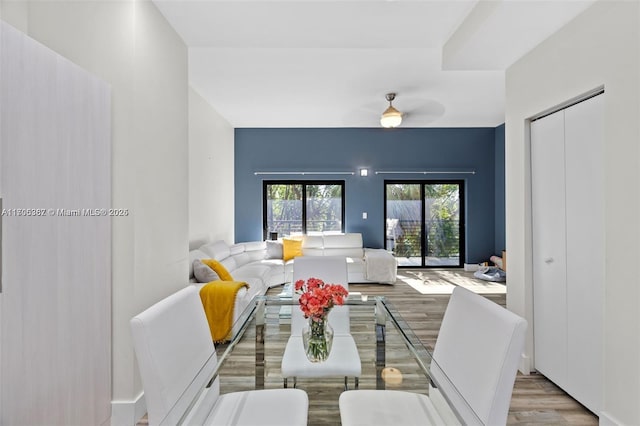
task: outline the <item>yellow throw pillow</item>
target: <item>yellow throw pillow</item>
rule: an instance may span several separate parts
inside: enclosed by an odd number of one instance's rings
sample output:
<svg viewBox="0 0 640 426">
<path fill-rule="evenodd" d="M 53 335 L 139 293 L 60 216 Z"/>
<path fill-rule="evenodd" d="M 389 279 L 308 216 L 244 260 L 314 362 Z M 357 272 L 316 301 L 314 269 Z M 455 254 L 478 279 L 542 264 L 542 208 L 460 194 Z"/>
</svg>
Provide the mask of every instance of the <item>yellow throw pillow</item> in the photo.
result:
<svg viewBox="0 0 640 426">
<path fill-rule="evenodd" d="M 289 260 L 302 255 L 302 240 L 283 239 L 283 259 L 285 262 Z"/>
<path fill-rule="evenodd" d="M 208 266 L 216 272 L 219 277 L 221 281 L 235 281 L 231 275 L 225 267 L 221 263 L 214 259 L 202 259 L 201 262 Z"/>
</svg>

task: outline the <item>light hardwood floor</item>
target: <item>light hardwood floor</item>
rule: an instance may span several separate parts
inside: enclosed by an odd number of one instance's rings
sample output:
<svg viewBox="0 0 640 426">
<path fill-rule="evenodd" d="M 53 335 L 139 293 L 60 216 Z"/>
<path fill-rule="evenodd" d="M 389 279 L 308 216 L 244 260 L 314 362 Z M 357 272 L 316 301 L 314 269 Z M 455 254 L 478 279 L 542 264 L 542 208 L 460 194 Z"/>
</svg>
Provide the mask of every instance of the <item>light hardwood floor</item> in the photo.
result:
<svg viewBox="0 0 640 426">
<path fill-rule="evenodd" d="M 507 425 L 539 425 L 543 424 L 560 425 L 598 425 L 598 418 L 543 376 L 538 374 L 524 375 L 518 373 L 514 389 Z M 418 337 L 428 349 L 432 350 L 435 343 L 445 309 L 450 296 L 441 294 L 422 294 L 399 280 L 395 285 L 361 284 L 350 284 L 350 291 L 359 292 L 372 296 L 383 295 L 392 302 Z M 250 357 L 236 361 L 233 365 L 226 365 L 222 375 L 228 381 L 246 382 L 247 376 L 252 374 L 250 367 L 254 360 Z M 309 397 L 321 412 L 335 412 L 335 406 L 330 410 L 322 410 L 323 406 L 336 405 L 335 396 L 341 389 L 327 389 L 315 387 Z M 324 418 L 310 418 L 309 425 L 339 425 L 339 418 L 328 415 Z M 507 297 L 503 294 L 484 294 L 483 296 L 504 306 Z M 281 290 L 280 286 L 269 290 L 268 295 L 277 295 Z M 145 418 L 137 426 L 146 424 Z M 428 278 L 429 271 L 423 271 Z"/>
</svg>

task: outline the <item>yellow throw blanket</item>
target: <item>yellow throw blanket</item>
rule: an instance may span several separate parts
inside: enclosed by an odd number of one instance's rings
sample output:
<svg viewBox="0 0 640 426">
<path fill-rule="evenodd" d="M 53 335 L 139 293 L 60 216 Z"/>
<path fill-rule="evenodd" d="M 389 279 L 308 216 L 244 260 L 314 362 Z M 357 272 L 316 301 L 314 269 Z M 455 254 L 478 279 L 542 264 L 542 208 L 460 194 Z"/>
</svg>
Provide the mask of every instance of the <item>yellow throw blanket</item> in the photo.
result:
<svg viewBox="0 0 640 426">
<path fill-rule="evenodd" d="M 200 292 L 200 296 L 206 315 L 212 338 L 215 343 L 219 343 L 227 341 L 231 339 L 231 335 L 233 323 L 234 305 L 237 292 L 243 287 L 249 287 L 247 283 L 235 281 L 224 281 L 216 280 L 208 283 L 201 288 Z"/>
</svg>

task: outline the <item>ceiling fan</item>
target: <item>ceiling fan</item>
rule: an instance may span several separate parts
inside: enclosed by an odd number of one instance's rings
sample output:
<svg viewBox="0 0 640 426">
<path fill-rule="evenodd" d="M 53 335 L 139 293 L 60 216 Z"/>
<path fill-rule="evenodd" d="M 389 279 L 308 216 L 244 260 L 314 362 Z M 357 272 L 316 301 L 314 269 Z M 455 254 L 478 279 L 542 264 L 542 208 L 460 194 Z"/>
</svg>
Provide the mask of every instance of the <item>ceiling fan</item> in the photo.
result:
<svg viewBox="0 0 640 426">
<path fill-rule="evenodd" d="M 384 96 L 389 103 L 389 107 L 381 114 L 380 123 L 383 127 L 388 128 L 394 128 L 400 125 L 402 121 L 402 113 L 393 107 L 392 102 L 395 98 L 396 94 L 394 93 L 388 93 Z"/>
<path fill-rule="evenodd" d="M 360 122 L 362 127 L 372 127 L 379 126 L 390 129 L 398 126 L 409 127 L 424 127 L 440 118 L 444 114 L 445 108 L 440 102 L 429 98 L 417 90 L 407 90 L 414 94 L 398 96 L 398 92 L 390 92 L 384 95 L 388 104 L 385 111 L 381 106 L 380 100 L 376 94 L 377 101 L 367 97 L 369 101 L 349 111 L 347 121 L 353 121 Z M 387 120 L 391 121 L 391 125 L 387 125 Z"/>
<path fill-rule="evenodd" d="M 398 109 L 392 105 L 394 100 L 395 102 L 397 95 L 394 91 L 385 95 L 385 99 L 390 103 L 380 117 L 380 125 L 385 128 L 394 128 L 399 126 L 404 123 L 411 127 L 413 126 L 420 127 L 427 123 L 432 122 L 443 115 L 444 111 L 444 106 L 440 103 L 434 100 L 426 99 L 421 96 L 411 96 L 402 98 L 402 107 Z"/>
</svg>

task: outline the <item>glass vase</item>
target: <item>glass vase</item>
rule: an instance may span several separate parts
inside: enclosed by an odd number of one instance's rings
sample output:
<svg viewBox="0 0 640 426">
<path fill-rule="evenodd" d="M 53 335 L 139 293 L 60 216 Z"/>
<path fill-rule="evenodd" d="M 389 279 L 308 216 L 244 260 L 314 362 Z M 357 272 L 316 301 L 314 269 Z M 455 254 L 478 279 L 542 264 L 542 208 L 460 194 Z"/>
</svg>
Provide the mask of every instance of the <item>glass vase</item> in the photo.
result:
<svg viewBox="0 0 640 426">
<path fill-rule="evenodd" d="M 322 317 L 320 318 L 309 318 L 307 323 L 302 332 L 303 343 L 305 352 L 308 359 L 312 362 L 323 362 L 328 358 L 331 350 L 333 340 L 334 332 L 328 321 L 327 317 Z"/>
</svg>

